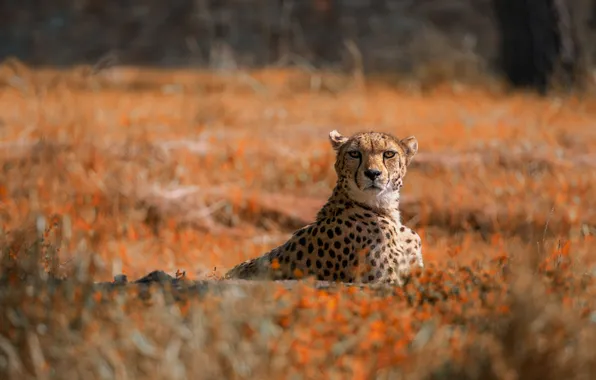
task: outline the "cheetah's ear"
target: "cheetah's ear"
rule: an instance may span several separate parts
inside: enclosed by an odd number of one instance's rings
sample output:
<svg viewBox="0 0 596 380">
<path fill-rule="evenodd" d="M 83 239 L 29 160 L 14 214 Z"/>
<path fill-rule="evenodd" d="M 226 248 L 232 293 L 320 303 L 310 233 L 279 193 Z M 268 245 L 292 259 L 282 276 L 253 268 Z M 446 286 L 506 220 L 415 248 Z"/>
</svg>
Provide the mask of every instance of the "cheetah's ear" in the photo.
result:
<svg viewBox="0 0 596 380">
<path fill-rule="evenodd" d="M 418 144 L 417 140 L 414 136 L 410 136 L 405 138 L 400 141 L 403 145 L 405 151 L 406 159 L 406 165 L 410 165 L 409 164 L 416 153 L 417 153 L 418 149 Z"/>
<path fill-rule="evenodd" d="M 329 138 L 333 149 L 337 151 L 348 139 L 347 137 L 341 135 L 337 130 L 334 130 L 329 133 Z"/>
</svg>

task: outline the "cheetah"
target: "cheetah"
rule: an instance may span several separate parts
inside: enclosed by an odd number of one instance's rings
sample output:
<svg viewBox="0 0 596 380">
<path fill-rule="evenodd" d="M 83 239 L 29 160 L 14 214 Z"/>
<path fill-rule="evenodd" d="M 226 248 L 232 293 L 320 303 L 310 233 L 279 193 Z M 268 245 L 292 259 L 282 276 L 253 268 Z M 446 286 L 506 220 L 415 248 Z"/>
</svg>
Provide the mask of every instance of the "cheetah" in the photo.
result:
<svg viewBox="0 0 596 380">
<path fill-rule="evenodd" d="M 280 280 L 299 279 L 310 275 L 318 280 L 351 283 L 384 283 L 403 285 L 413 265 L 424 267 L 420 237 L 416 232 L 402 224 L 399 208 L 400 191 L 407 168 L 419 148 L 417 140 L 413 135 L 400 140 L 389 134 L 377 132 L 361 132 L 350 137 L 342 136 L 336 129 L 329 133 L 330 142 L 336 154 L 335 168 L 337 181 L 332 193 L 325 205 L 319 210 L 314 222 L 294 232 L 288 241 L 261 256 L 238 264 L 224 275 L 224 279 L 267 279 Z"/>
</svg>

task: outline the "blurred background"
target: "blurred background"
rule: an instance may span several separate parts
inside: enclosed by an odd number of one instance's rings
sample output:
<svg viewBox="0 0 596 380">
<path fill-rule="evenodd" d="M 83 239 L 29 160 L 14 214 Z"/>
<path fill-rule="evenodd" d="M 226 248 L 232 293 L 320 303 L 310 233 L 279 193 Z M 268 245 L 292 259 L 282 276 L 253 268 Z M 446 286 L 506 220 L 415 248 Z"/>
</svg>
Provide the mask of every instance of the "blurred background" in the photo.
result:
<svg viewBox="0 0 596 380">
<path fill-rule="evenodd" d="M 30 1 L 0 0 L 0 378 L 164 379 L 315 378 L 466 379 L 588 379 L 595 373 L 596 269 L 596 96 L 596 0 L 229 0 Z M 370 130 L 417 137 L 420 149 L 408 169 L 400 203 L 404 223 L 421 234 L 426 267 L 402 289 L 314 288 L 311 283 L 235 285 L 227 281 L 202 281 L 188 293 L 94 284 L 124 273 L 133 281 L 156 269 L 196 280 L 216 280 L 234 265 L 283 244 L 293 231 L 311 222 L 335 186 L 334 155 L 327 137 L 333 128 L 345 135 Z"/>
<path fill-rule="evenodd" d="M 85 0 L 57 1 L 2 2 L 0 10 L 0 58 L 14 57 L 28 64 L 66 67 L 76 64 L 94 65 L 106 60 L 116 64 L 174 68 L 184 67 L 225 69 L 296 65 L 341 70 L 360 70 L 366 73 L 390 73 L 430 80 L 445 79 L 474 79 L 489 74 L 505 77 L 515 85 L 528 85 L 544 91 L 554 71 L 559 71 L 566 84 L 579 71 L 590 73 L 595 61 L 594 30 L 596 23 L 596 6 L 593 0 L 498 0 L 409 1 L 405 0 L 311 0 L 239 1 L 179 0 L 168 3 L 150 0 L 122 2 Z"/>
</svg>

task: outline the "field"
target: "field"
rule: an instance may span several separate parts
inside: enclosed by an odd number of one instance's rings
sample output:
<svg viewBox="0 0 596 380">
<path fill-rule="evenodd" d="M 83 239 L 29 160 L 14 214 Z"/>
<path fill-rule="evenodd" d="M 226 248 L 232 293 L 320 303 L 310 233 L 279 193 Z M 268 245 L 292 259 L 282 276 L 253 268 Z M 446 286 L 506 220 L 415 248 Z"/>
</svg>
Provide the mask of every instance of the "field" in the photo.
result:
<svg viewBox="0 0 596 380">
<path fill-rule="evenodd" d="M 246 72 L 201 72 L 114 68 L 95 74 L 86 69 L 34 70 L 14 63 L 0 67 L 0 378 L 79 379 L 239 379 L 243 378 L 516 379 L 588 378 L 596 369 L 593 348 L 596 343 L 596 250 L 596 97 L 566 94 L 545 97 L 488 86 L 442 85 L 430 88 L 395 83 L 387 78 L 372 79 L 287 69 Z M 325 285 L 308 280 L 285 283 L 228 283 L 219 278 L 233 265 L 283 243 L 294 230 L 312 220 L 335 183 L 334 154 L 326 137 L 333 128 L 346 135 L 363 130 L 387 131 L 400 137 L 416 135 L 420 148 L 408 172 L 402 194 L 402 219 L 422 236 L 426 269 L 417 272 L 404 288 Z M 192 285 L 175 289 L 167 285 L 98 286 L 123 273 L 131 281 L 159 269 Z"/>
</svg>

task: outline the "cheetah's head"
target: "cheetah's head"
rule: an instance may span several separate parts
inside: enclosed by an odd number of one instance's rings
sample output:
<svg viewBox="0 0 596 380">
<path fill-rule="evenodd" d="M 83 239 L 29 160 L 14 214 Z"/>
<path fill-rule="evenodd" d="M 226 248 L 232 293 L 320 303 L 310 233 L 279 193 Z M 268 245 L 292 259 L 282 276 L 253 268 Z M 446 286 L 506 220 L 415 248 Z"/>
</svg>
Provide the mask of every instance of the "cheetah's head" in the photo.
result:
<svg viewBox="0 0 596 380">
<path fill-rule="evenodd" d="M 399 194 L 407 168 L 418 149 L 418 144 L 416 138 L 412 136 L 400 140 L 388 134 L 375 132 L 369 132 L 359 133 L 349 137 L 342 136 L 338 131 L 334 130 L 329 135 L 332 146 L 337 154 L 335 167 L 338 177 L 338 185 L 344 189 L 352 200 L 379 209 L 392 209 L 399 198 Z"/>
</svg>

